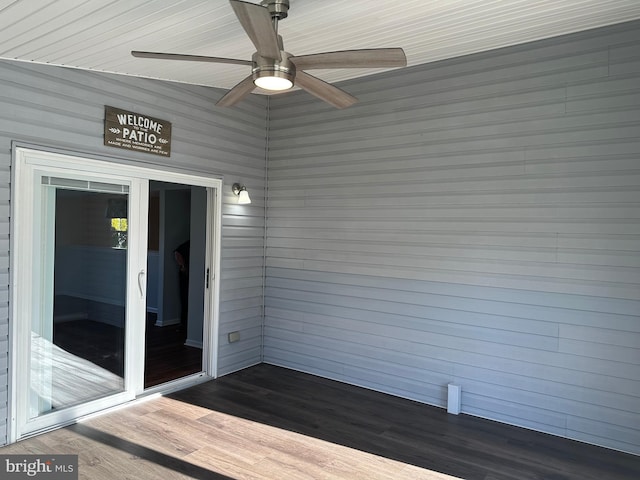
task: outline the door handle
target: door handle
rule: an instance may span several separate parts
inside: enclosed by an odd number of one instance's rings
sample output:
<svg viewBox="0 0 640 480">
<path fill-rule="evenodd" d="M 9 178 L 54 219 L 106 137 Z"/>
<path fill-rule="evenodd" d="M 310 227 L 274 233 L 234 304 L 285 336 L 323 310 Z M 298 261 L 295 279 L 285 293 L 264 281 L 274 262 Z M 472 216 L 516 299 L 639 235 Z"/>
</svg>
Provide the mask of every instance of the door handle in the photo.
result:
<svg viewBox="0 0 640 480">
<path fill-rule="evenodd" d="M 144 300 L 144 286 L 143 281 L 145 274 L 145 270 L 141 269 L 138 275 L 138 285 L 140 293 L 140 298 Z"/>
</svg>

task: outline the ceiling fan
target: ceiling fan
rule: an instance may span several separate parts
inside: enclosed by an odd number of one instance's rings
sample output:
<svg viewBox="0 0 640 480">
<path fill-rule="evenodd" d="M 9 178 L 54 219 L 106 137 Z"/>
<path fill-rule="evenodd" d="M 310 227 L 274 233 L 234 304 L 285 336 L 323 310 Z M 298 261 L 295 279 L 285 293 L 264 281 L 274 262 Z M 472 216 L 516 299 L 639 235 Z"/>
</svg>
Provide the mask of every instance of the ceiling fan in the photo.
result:
<svg viewBox="0 0 640 480">
<path fill-rule="evenodd" d="M 183 54 L 137 51 L 130 52 L 134 57 L 234 64 L 251 66 L 252 73 L 226 93 L 215 105 L 229 107 L 239 102 L 257 87 L 273 91 L 287 90 L 296 85 L 309 93 L 338 108 L 345 108 L 356 103 L 357 99 L 348 93 L 304 71 L 312 69 L 399 67 L 407 65 L 406 57 L 402 48 L 385 48 L 350 50 L 295 56 L 284 50 L 282 38 L 278 33 L 278 22 L 288 16 L 289 0 L 264 0 L 259 4 L 238 0 L 230 0 L 230 4 L 242 26 L 257 50 L 250 61 L 246 60 Z"/>
</svg>

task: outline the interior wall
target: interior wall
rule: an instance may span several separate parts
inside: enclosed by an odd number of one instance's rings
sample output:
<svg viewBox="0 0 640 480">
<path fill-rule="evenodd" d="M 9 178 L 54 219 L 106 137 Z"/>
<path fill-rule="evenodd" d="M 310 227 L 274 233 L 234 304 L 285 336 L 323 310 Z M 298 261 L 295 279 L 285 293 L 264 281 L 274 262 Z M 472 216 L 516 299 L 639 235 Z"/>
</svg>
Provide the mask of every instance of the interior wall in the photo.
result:
<svg viewBox="0 0 640 480">
<path fill-rule="evenodd" d="M 110 220 L 105 215 L 108 199 L 115 199 L 119 196 L 106 194 L 97 195 L 84 192 L 71 190 L 59 195 L 56 201 L 56 208 L 63 214 L 56 217 L 56 225 L 55 240 L 57 246 L 77 245 L 112 248 L 111 227 Z"/>
<path fill-rule="evenodd" d="M 191 187 L 190 232 L 190 252 L 188 310 L 188 320 L 187 345 L 203 348 L 203 331 L 204 299 L 199 292 L 205 291 L 205 282 L 206 272 L 205 268 L 206 236 L 206 226 L 207 190 L 202 187 Z"/>
<path fill-rule="evenodd" d="M 12 142 L 48 149 L 57 149 L 74 154 L 110 158 L 114 162 L 175 169 L 189 173 L 224 176 L 221 274 L 219 375 L 260 362 L 262 286 L 263 267 L 266 101 L 263 97 L 253 96 L 234 109 L 218 109 L 214 104 L 224 94 L 223 90 L 20 62 L 0 61 L 0 428 L 0 444 L 5 443 L 7 418 L 9 302 L 10 217 Z M 170 158 L 107 147 L 103 143 L 105 104 L 172 122 L 172 149 Z M 239 205 L 231 190 L 233 182 L 244 183 L 251 193 L 252 205 Z M 227 338 L 228 331 L 240 331 L 240 341 L 229 345 Z"/>
<path fill-rule="evenodd" d="M 161 280 L 162 284 L 159 289 L 162 293 L 162 308 L 158 310 L 157 325 L 163 326 L 180 324 L 181 318 L 181 309 L 179 279 L 179 267 L 175 260 L 174 251 L 182 244 L 190 239 L 190 215 L 185 214 L 191 211 L 191 188 L 177 189 L 167 188 L 161 192 L 161 213 L 162 211 L 160 249 L 162 258 L 163 272 Z"/>
<path fill-rule="evenodd" d="M 106 216 L 109 202 L 123 197 L 119 195 L 73 190 L 58 190 L 56 197 L 55 254 L 55 263 L 54 322 L 81 319 L 89 319 L 120 327 L 124 325 L 125 286 L 122 280 L 126 271 L 126 256 L 125 251 L 113 248 L 114 242 L 111 226 L 111 219 Z"/>
<path fill-rule="evenodd" d="M 445 407 L 448 382 L 462 386 L 462 412 L 640 454 L 640 23 L 636 22 L 393 72 L 341 84 L 361 102 L 341 112 L 299 91 L 271 99 L 269 133 L 266 308 L 264 361 Z"/>
</svg>

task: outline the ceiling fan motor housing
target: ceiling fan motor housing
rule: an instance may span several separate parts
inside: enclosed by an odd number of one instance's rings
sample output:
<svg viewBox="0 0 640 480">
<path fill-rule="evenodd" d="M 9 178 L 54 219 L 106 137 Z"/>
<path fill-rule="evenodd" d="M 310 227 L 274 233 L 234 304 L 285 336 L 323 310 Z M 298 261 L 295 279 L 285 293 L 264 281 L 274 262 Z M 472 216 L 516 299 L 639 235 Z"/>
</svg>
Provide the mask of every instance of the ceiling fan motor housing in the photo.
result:
<svg viewBox="0 0 640 480">
<path fill-rule="evenodd" d="M 275 18 L 279 20 L 286 18 L 288 16 L 289 4 L 289 0 L 262 0 L 261 5 L 267 8 L 272 18 Z"/>
</svg>

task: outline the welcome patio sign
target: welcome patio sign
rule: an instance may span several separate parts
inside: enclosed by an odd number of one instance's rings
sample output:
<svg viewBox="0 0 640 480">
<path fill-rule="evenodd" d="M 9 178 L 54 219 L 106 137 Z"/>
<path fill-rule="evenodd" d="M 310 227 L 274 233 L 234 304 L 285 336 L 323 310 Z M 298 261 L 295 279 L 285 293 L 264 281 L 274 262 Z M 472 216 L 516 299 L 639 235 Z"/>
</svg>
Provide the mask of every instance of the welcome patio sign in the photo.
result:
<svg viewBox="0 0 640 480">
<path fill-rule="evenodd" d="M 149 153 L 164 156 L 170 156 L 171 144 L 171 123 L 167 121 L 137 113 L 119 109 L 109 106 L 105 106 L 104 137 L 104 145 L 119 148 Z"/>
</svg>

